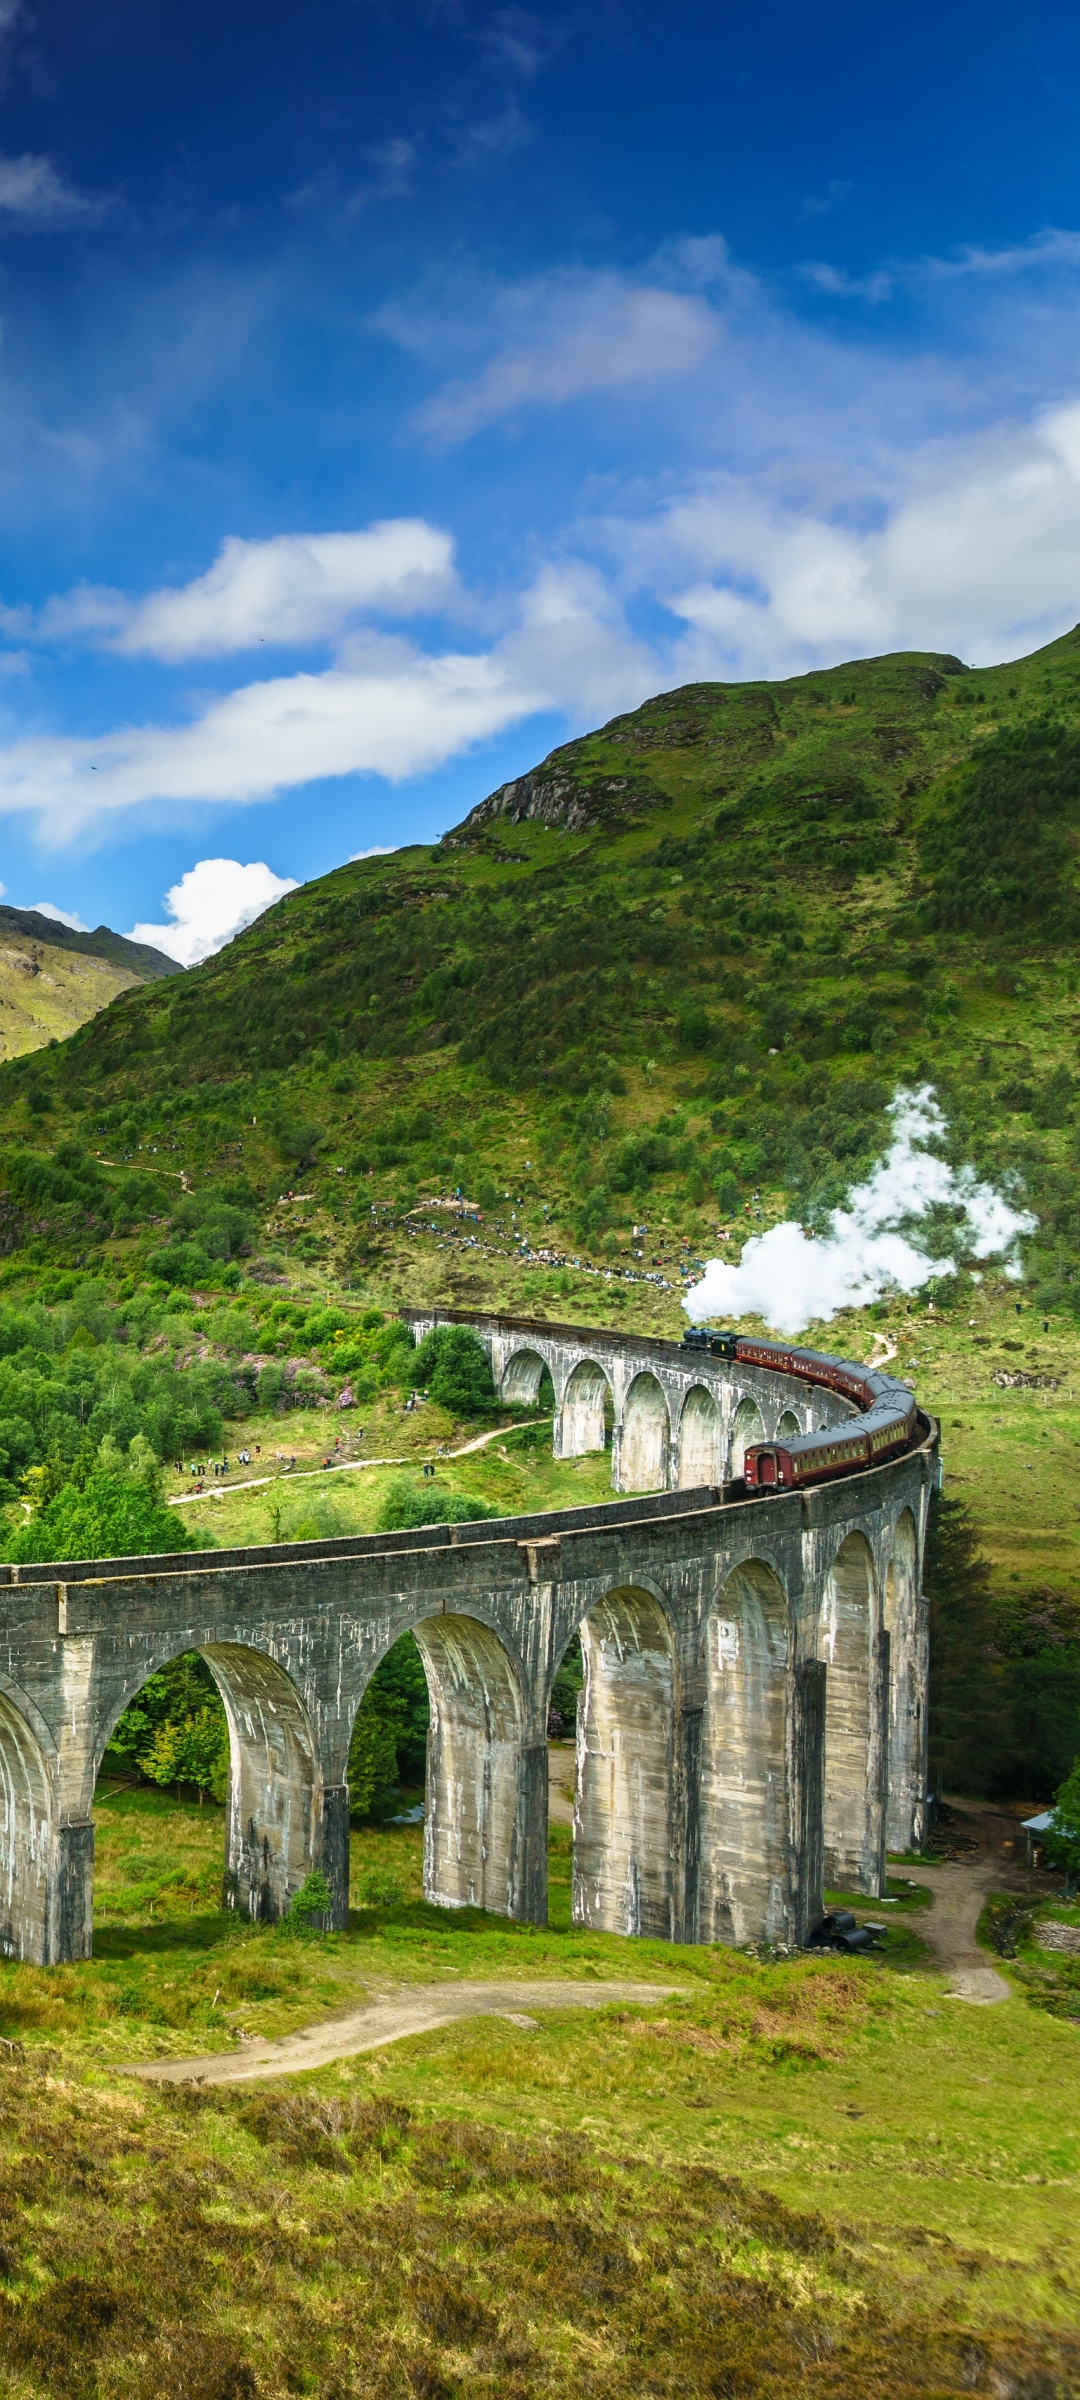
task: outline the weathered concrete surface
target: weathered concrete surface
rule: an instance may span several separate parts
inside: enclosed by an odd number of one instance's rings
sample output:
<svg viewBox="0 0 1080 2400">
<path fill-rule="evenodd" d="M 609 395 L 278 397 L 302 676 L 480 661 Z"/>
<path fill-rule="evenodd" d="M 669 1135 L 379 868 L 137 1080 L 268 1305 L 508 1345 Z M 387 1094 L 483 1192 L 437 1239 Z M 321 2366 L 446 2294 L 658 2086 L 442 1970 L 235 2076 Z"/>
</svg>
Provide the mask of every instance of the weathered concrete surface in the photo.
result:
<svg viewBox="0 0 1080 2400">
<path fill-rule="evenodd" d="M 94 1785 L 111 1728 L 150 1674 L 187 1649 L 204 1655 L 226 1703 L 232 1750 L 224 1883 L 226 1902 L 253 1918 L 276 1918 L 312 1866 L 328 1875 L 336 1925 L 348 1918 L 348 1741 L 371 1672 L 403 1631 L 414 1632 L 426 1665 L 431 1701 L 424 1886 L 432 1900 L 546 1921 L 547 1715 L 552 1683 L 569 1641 L 580 1629 L 587 1673 L 578 1722 L 574 1910 L 579 1923 L 682 1940 L 800 1942 L 819 1908 L 823 1865 L 849 1888 L 880 1891 L 888 1804 L 903 1843 L 920 1839 L 925 1735 L 926 1612 L 918 1586 L 929 1494 L 937 1478 L 936 1431 L 928 1426 L 918 1449 L 884 1466 L 808 1491 L 746 1500 L 709 1487 L 501 1521 L 260 1549 L 0 1571 L 0 1951 L 45 1962 L 89 1955 Z M 616 1369 L 607 1346 L 601 1379 L 624 1400 L 644 1374 L 661 1390 L 696 1385 L 674 1345 L 628 1343 Z M 559 1328 L 563 1392 L 582 1358 Z M 753 1404 L 774 1419 L 791 1392 L 762 1393 Z M 522 1347 L 512 1329 L 503 1336 L 510 1360 Z"/>
<path fill-rule="evenodd" d="M 535 1401 L 545 1367 L 551 1375 L 555 1396 L 553 1455 L 566 1458 L 605 1448 L 610 1424 L 613 1489 L 623 1491 L 691 1488 L 741 1477 L 746 1445 L 785 1432 L 810 1432 L 844 1421 L 855 1412 L 839 1394 L 763 1368 L 684 1351 L 678 1343 L 620 1333 L 480 1315 L 469 1319 L 489 1352 L 497 1390 L 508 1400 Z M 461 1312 L 404 1309 L 401 1313 L 420 1339 L 434 1324 L 465 1321 Z"/>
</svg>

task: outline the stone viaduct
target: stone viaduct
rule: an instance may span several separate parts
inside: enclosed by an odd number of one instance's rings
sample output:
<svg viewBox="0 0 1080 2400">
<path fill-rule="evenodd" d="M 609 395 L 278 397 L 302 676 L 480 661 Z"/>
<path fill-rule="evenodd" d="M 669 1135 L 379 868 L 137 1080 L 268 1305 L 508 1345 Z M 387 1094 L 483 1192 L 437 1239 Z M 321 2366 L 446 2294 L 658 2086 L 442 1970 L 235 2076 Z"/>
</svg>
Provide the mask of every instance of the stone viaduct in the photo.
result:
<svg viewBox="0 0 1080 2400">
<path fill-rule="evenodd" d="M 534 1396 L 546 1364 L 556 1391 L 555 1449 L 564 1456 L 602 1445 L 611 1415 L 615 1486 L 656 1479 L 648 1495 L 538 1515 L 326 1542 L 0 1570 L 0 1954 L 42 1962 L 86 1958 L 91 1944 L 94 1785 L 110 1731 L 149 1675 L 184 1651 L 199 1650 L 218 1683 L 230 1726 L 232 1764 L 225 1839 L 224 1900 L 254 1919 L 277 1917 L 313 1866 L 327 1874 L 336 1926 L 347 1922 L 349 1813 L 346 1767 L 355 1712 L 375 1666 L 405 1630 L 416 1635 L 431 1697 L 424 1886 L 429 1900 L 546 1922 L 547 1712 L 553 1679 L 570 1640 L 580 1632 L 585 1671 L 577 1734 L 573 1909 L 582 1926 L 689 1941 L 800 1943 L 820 1911 L 823 1883 L 879 1894 L 886 1848 L 922 1840 L 925 1773 L 927 1638 L 921 1571 L 929 1496 L 939 1479 L 936 1426 L 924 1419 L 913 1449 L 889 1463 L 802 1491 L 749 1499 L 736 1476 L 753 1409 L 769 1435 L 788 1413 L 807 1429 L 848 1413 L 832 1394 L 774 1373 L 686 1355 L 678 1346 L 505 1320 L 475 1320 L 506 1393 Z"/>
</svg>

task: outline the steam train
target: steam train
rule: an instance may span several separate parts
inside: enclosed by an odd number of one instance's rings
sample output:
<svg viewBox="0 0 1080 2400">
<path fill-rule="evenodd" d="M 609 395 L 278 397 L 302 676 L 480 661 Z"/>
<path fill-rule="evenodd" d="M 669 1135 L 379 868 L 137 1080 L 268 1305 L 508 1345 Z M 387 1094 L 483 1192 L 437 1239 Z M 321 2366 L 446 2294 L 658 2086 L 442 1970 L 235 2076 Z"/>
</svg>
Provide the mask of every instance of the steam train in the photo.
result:
<svg viewBox="0 0 1080 2400">
<path fill-rule="evenodd" d="M 909 1446 L 917 1430 L 918 1414 L 914 1395 L 906 1385 L 880 1372 L 814 1352 L 729 1333 L 692 1328 L 683 1334 L 681 1347 L 691 1352 L 764 1367 L 833 1390 L 854 1404 L 858 1414 L 843 1424 L 805 1435 L 786 1436 L 780 1441 L 750 1445 L 745 1452 L 744 1477 L 748 1491 L 801 1487 L 883 1462 Z"/>
</svg>

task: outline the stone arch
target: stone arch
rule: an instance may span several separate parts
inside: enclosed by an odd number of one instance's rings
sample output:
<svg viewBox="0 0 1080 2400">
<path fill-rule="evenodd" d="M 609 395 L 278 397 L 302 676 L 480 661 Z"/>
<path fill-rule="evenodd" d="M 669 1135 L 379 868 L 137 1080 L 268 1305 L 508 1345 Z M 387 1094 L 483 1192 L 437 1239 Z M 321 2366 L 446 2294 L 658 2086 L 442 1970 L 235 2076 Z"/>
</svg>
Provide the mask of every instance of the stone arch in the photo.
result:
<svg viewBox="0 0 1080 2400">
<path fill-rule="evenodd" d="M 789 1408 L 782 1413 L 777 1424 L 775 1439 L 780 1442 L 800 1434 L 802 1430 L 799 1419 L 794 1410 Z"/>
<path fill-rule="evenodd" d="M 593 1359 L 581 1359 L 574 1368 L 565 1384 L 559 1416 L 560 1438 L 557 1455 L 568 1457 L 604 1450 L 608 1443 L 612 1400 L 610 1384 L 601 1367 Z"/>
<path fill-rule="evenodd" d="M 721 1412 L 713 1394 L 705 1385 L 693 1385 L 687 1394 L 681 1412 L 679 1435 L 679 1489 L 688 1489 L 708 1485 L 717 1486 L 723 1481 L 723 1436 Z"/>
<path fill-rule="evenodd" d="M 753 1399 L 746 1395 L 738 1404 L 732 1426 L 730 1470 L 731 1479 L 741 1479 L 744 1473 L 746 1448 L 754 1444 L 765 1440 L 765 1428 L 761 1413 Z"/>
<path fill-rule="evenodd" d="M 500 1397 L 507 1402 L 534 1406 L 539 1399 L 545 1375 L 550 1380 L 550 1369 L 546 1360 L 536 1351 L 524 1348 L 514 1352 L 506 1362 L 500 1382 Z"/>
<path fill-rule="evenodd" d="M 272 1921 L 284 1915 L 293 1895 L 316 1865 L 328 1874 L 332 1889 L 341 1884 L 339 1861 L 318 1853 L 324 1795 L 317 1747 L 304 1702 L 287 1672 L 266 1653 L 237 1643 L 198 1645 L 221 1694 L 229 1727 L 230 1759 L 223 1903 L 253 1919 Z M 335 1921 L 347 1922 L 347 1874 L 345 1892 L 346 1917 L 341 1914 L 341 1889 L 335 1889 Z"/>
<path fill-rule="evenodd" d="M 42 1964 L 50 1960 L 55 1947 L 50 1938 L 50 1891 L 53 1862 L 53 1813 L 52 1780 L 43 1746 L 23 1712 L 5 1691 L 0 1690 L 0 1956 Z"/>
<path fill-rule="evenodd" d="M 542 1916 L 546 1897 L 546 1855 L 539 1861 L 531 1856 L 532 1824 L 523 1758 L 524 1709 L 518 1671 L 500 1637 L 478 1618 L 440 1613 L 412 1626 L 427 1676 L 432 1711 L 428 1737 L 424 1869 L 425 1897 L 435 1904 L 452 1907 L 472 1906 L 515 1917 Z M 539 1749 L 534 1764 L 546 1808 L 546 1749 Z"/>
<path fill-rule="evenodd" d="M 657 1378 L 646 1370 L 634 1376 L 626 1396 L 620 1428 L 618 1480 L 621 1491 L 658 1490 L 667 1489 L 669 1477 L 670 1420 L 666 1396 Z"/>
<path fill-rule="evenodd" d="M 852 1531 L 840 1545 L 827 1576 L 818 1625 L 817 1656 L 826 1665 L 824 1809 L 824 1855 L 826 1884 L 844 1890 L 880 1891 L 880 1758 L 873 1724 L 875 1668 L 873 1633 L 875 1594 L 873 1559 L 864 1535 Z"/>
<path fill-rule="evenodd" d="M 789 1681 L 792 1641 L 786 1593 L 771 1566 L 750 1558 L 733 1569 L 719 1591 L 706 1626 L 706 1700 L 702 1738 L 699 1939 L 732 1943 L 763 1940 L 790 1942 L 796 1937 L 789 1799 Z"/>
<path fill-rule="evenodd" d="M 672 1857 L 674 1732 L 676 1677 L 674 1645 L 666 1617 L 655 1596 L 642 1588 L 612 1590 L 592 1606 L 581 1627 L 585 1683 L 579 1708 L 574 1833 L 573 1919 L 575 1924 L 612 1932 L 674 1938 L 676 1896 Z"/>
<path fill-rule="evenodd" d="M 883 1617 L 889 1640 L 889 1688 L 887 1842 L 890 1849 L 906 1850 L 922 1840 L 926 1771 L 925 1760 L 926 1726 L 925 1695 L 918 1608 L 918 1548 L 915 1524 L 910 1509 L 904 1510 L 895 1529 L 885 1578 Z"/>
</svg>

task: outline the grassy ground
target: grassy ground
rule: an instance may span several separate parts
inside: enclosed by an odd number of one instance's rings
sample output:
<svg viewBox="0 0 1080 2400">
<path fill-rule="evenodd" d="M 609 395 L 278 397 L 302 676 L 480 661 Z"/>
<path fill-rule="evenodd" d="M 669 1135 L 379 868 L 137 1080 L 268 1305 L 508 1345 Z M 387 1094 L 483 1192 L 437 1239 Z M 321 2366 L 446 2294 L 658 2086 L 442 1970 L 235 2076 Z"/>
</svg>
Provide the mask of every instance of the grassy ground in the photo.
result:
<svg viewBox="0 0 1080 2400">
<path fill-rule="evenodd" d="M 272 1452 L 279 1446 L 262 1421 L 263 1457 L 249 1469 L 237 1468 L 225 1484 L 211 1483 L 206 1497 L 184 1502 L 183 1521 L 198 1541 L 208 1537 L 222 1545 L 327 1537 L 374 1530 L 388 1487 L 403 1474 L 417 1475 L 422 1459 L 435 1459 L 434 1492 L 451 1491 L 479 1499 L 506 1515 L 590 1504 L 611 1497 L 610 1456 L 602 1453 L 560 1462 L 551 1457 L 551 1424 L 508 1427 L 482 1448 L 462 1457 L 443 1459 L 437 1455 L 443 1437 L 442 1412 L 432 1410 L 401 1420 L 400 1415 L 374 1430 L 371 1448 L 381 1436 L 407 1464 L 320 1473 L 309 1463 L 328 1454 L 325 1421 L 321 1441 L 313 1443 L 289 1421 L 287 1457 L 297 1456 L 296 1471 L 279 1470 Z M 456 1428 L 444 1421 L 447 1445 L 475 1439 L 476 1428 Z M 270 1483 L 244 1489 L 247 1479 L 265 1471 L 274 1475 Z"/>
<path fill-rule="evenodd" d="M 354 1892 L 374 1863 L 400 1880 L 401 1903 L 356 1911 L 348 1934 L 320 1939 L 240 1926 L 214 1910 L 223 1812 L 116 1789 L 98 1795 L 98 1954 L 83 1968 L 0 1970 L 0 2152 L 0 2392 L 96 2399 L 254 2400 L 310 2390 L 329 2400 L 474 2395 L 742 2395 L 944 2400 L 963 2391 L 1064 2396 L 1080 2388 L 1075 2296 L 1080 2257 L 1077 2028 L 1022 2004 L 966 2009 L 891 1944 L 892 1959 L 771 1961 L 572 1932 L 569 1926 L 570 1831 L 552 1828 L 552 1925 L 544 1931 L 421 1903 L 419 1829 L 354 1830 Z M 670 1979 L 682 1993 L 657 2008 L 555 2013 L 530 2030 L 499 2019 L 467 2021 L 297 2080 L 204 2093 L 129 2087 L 113 2072 L 125 2059 L 232 2046 L 238 2029 L 277 2034 L 400 1980 L 563 1974 Z M 907 1923 L 928 1903 L 902 1876 L 893 1885 Z"/>
<path fill-rule="evenodd" d="M 899 1300 L 809 1328 L 800 1341 L 863 1360 L 893 1350 L 887 1370 L 912 1382 L 922 1405 L 941 1420 L 947 1487 L 971 1506 L 1001 1594 L 1049 1587 L 1080 1599 L 1080 1501 L 1071 1496 L 1080 1444 L 1080 1325 L 1060 1313 L 1045 1319 L 1027 1298 L 1018 1312 L 1014 1286 L 994 1278 L 977 1285 L 963 1278 L 958 1305 L 946 1314 Z M 203 1525 L 222 1543 L 298 1538 L 305 1522 L 316 1532 L 371 1530 L 394 1468 L 311 1476 L 340 1436 L 342 1458 L 388 1456 L 416 1463 L 474 1439 L 478 1427 L 459 1423 L 429 1404 L 407 1415 L 397 1395 L 385 1394 L 362 1412 L 363 1441 L 351 1413 L 317 1410 L 254 1418 L 228 1428 L 228 1453 L 262 1446 L 250 1469 L 233 1467 L 222 1485 L 212 1481 L 206 1498 L 185 1502 L 183 1519 L 198 1535 Z M 610 1461 L 601 1455 L 562 1463 L 551 1458 L 550 1426 L 546 1423 L 507 1428 L 481 1450 L 437 1465 L 439 1484 L 497 1505 L 504 1513 L 593 1502 L 610 1494 Z M 533 1270 L 515 1286 L 490 1291 L 483 1305 L 586 1324 L 603 1322 L 594 1283 Z M 639 1286 L 633 1296 L 633 1329 L 679 1339 L 687 1321 L 675 1296 Z M 172 1492 L 190 1492 L 191 1477 L 169 1477 Z M 238 1489 L 257 1475 L 275 1479 L 257 1489 Z M 1001 1375 L 1031 1379 L 1003 1385 Z"/>
</svg>

